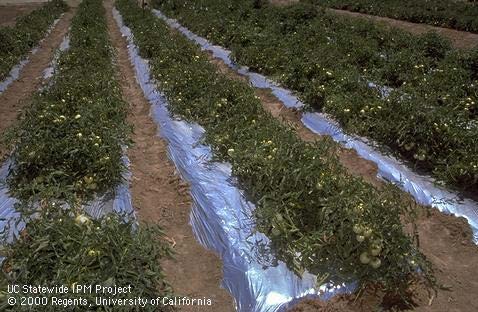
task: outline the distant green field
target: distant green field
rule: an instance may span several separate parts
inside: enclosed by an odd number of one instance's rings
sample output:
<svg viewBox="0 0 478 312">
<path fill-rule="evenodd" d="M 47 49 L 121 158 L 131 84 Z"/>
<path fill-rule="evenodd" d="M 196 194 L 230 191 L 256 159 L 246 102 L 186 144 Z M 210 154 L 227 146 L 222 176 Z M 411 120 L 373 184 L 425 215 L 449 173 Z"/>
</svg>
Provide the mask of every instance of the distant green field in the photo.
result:
<svg viewBox="0 0 478 312">
<path fill-rule="evenodd" d="M 57 17 L 67 9 L 66 3 L 61 0 L 54 0 L 25 16 L 19 18 L 14 27 L 0 27 L 0 82 L 6 77 L 14 65 L 15 65 L 33 48 L 37 45 L 40 40 L 44 38 L 49 28 Z"/>
<path fill-rule="evenodd" d="M 474 32 L 478 32 L 478 1 L 468 1 L 436 0 L 432 1 L 426 0 L 384 0 L 380 1 L 370 0 L 302 0 L 302 1 L 334 8 L 393 18 L 419 23 L 423 23 L 460 30 Z"/>
</svg>

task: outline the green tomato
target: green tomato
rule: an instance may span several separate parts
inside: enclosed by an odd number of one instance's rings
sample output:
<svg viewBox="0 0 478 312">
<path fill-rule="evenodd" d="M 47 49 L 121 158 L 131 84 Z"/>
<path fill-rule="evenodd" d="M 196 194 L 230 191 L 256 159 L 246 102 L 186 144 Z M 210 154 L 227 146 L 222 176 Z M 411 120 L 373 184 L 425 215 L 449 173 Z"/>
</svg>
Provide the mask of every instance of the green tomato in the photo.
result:
<svg viewBox="0 0 478 312">
<path fill-rule="evenodd" d="M 362 228 L 359 224 L 355 224 L 353 227 L 353 232 L 357 234 L 361 234 L 362 232 Z"/>
<path fill-rule="evenodd" d="M 371 237 L 371 236 L 373 232 L 370 228 L 366 228 L 363 232 L 363 235 L 367 238 Z"/>
<path fill-rule="evenodd" d="M 358 235 L 357 234 L 356 239 L 358 242 L 363 242 L 365 239 L 366 238 L 362 235 Z"/>
<path fill-rule="evenodd" d="M 370 262 L 370 266 L 372 266 L 372 268 L 377 269 L 381 266 L 381 260 L 378 258 L 373 258 Z"/>
<path fill-rule="evenodd" d="M 362 252 L 360 255 L 360 261 L 362 264 L 366 264 L 370 263 L 371 260 L 367 252 Z"/>
<path fill-rule="evenodd" d="M 362 206 L 358 206 L 354 208 L 354 212 L 358 214 L 362 214 L 364 211 L 364 207 Z"/>
<path fill-rule="evenodd" d="M 381 251 L 381 247 L 377 246 L 375 246 L 371 248 L 370 252 L 372 256 L 377 256 L 379 255 Z"/>
<path fill-rule="evenodd" d="M 280 230 L 274 227 L 273 229 L 272 227 L 272 232 L 271 230 L 273 236 L 279 236 L 281 234 Z"/>
<path fill-rule="evenodd" d="M 415 260 L 411 260 L 409 262 L 410 264 L 413 268 L 417 268 L 418 266 L 417 262 Z"/>
<path fill-rule="evenodd" d="M 406 151 L 410 151 L 415 147 L 415 143 L 411 142 L 413 143 L 404 144 L 406 145 L 404 147 Z"/>
</svg>

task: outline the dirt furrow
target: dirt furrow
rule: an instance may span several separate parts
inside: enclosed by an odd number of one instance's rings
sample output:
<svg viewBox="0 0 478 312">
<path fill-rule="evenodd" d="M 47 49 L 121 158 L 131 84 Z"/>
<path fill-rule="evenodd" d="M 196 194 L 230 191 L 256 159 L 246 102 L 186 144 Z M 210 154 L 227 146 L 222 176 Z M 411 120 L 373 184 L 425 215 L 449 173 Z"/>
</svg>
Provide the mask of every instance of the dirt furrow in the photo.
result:
<svg viewBox="0 0 478 312">
<path fill-rule="evenodd" d="M 113 45 L 117 52 L 117 59 L 121 85 L 125 99 L 130 105 L 129 121 L 134 127 L 133 141 L 134 145 L 128 151 L 131 163 L 132 178 L 131 187 L 133 204 L 141 220 L 160 224 L 173 243 L 176 254 L 174 260 L 166 260 L 162 263 L 164 268 L 167 279 L 171 284 L 176 294 L 193 298 L 211 298 L 213 305 L 204 307 L 194 306 L 187 306 L 179 307 L 181 311 L 204 311 L 221 312 L 234 311 L 232 298 L 220 285 L 222 277 L 222 263 L 216 254 L 207 250 L 196 241 L 189 223 L 190 217 L 191 200 L 187 184 L 181 181 L 176 173 L 175 168 L 167 156 L 167 143 L 158 136 L 157 126 L 150 116 L 150 105 L 143 95 L 142 91 L 135 79 L 135 73 L 128 56 L 126 40 L 122 36 L 112 16 L 113 1 L 109 0 L 104 3 L 107 10 L 108 26 Z"/>
<path fill-rule="evenodd" d="M 376 22 L 389 27 L 392 27 L 401 29 L 416 35 L 420 35 L 429 32 L 435 32 L 448 39 L 451 41 L 453 47 L 461 49 L 470 49 L 478 46 L 478 34 L 446 28 L 433 26 L 425 24 L 414 23 L 390 18 L 343 10 L 329 9 L 330 12 L 340 15 L 356 18 L 360 18 Z"/>
<path fill-rule="evenodd" d="M 67 33 L 72 19 L 76 11 L 76 7 L 70 7 L 69 11 L 65 13 L 50 33 L 40 44 L 35 54 L 30 53 L 29 58 L 29 63 L 24 66 L 20 73 L 20 77 L 9 86 L 0 96 L 0 136 L 17 120 L 18 114 L 31 96 L 39 89 L 43 80 L 43 72 L 48 66 L 53 57 L 54 53 L 60 44 L 63 38 Z M 0 146 L 0 161 L 3 160 L 7 151 Z"/>
<path fill-rule="evenodd" d="M 360 18 L 376 22 L 388 27 L 392 27 L 401 29 L 416 35 L 420 35 L 429 32 L 435 32 L 450 40 L 453 46 L 460 49 L 470 49 L 478 46 L 478 34 L 441 27 L 432 26 L 427 24 L 415 23 L 391 18 L 372 15 L 344 10 L 332 9 L 328 8 L 327 10 L 332 13 L 343 16 L 355 18 Z M 290 5 L 299 2 L 299 0 L 270 0 L 271 3 L 277 5 Z"/>
</svg>

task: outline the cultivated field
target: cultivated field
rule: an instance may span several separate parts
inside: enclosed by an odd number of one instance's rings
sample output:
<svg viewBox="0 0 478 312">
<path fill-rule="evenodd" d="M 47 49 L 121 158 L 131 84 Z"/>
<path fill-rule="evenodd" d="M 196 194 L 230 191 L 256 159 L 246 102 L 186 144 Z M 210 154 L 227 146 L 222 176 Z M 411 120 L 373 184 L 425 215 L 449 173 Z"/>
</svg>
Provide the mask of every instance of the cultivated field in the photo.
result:
<svg viewBox="0 0 478 312">
<path fill-rule="evenodd" d="M 1 238 L 0 311 L 214 311 L 478 311 L 478 285 L 473 277 L 478 273 L 478 51 L 474 46 L 474 20 L 461 17 L 449 23 L 463 5 L 474 9 L 474 3 L 460 2 L 446 13 L 429 14 L 430 2 L 415 1 L 413 11 L 423 17 L 411 19 L 411 7 L 399 11 L 392 0 L 373 8 L 365 1 L 355 1 L 353 9 L 344 1 L 150 0 L 144 10 L 138 0 L 54 0 L 42 3 L 0 6 L 0 228 Z M 414 22 L 409 28 L 403 21 L 334 10 L 344 8 Z M 17 285 L 31 285 L 29 293 L 12 291 Z M 429 24 L 456 29 L 431 32 Z M 437 12 L 448 6 L 445 0 L 433 4 Z"/>
</svg>

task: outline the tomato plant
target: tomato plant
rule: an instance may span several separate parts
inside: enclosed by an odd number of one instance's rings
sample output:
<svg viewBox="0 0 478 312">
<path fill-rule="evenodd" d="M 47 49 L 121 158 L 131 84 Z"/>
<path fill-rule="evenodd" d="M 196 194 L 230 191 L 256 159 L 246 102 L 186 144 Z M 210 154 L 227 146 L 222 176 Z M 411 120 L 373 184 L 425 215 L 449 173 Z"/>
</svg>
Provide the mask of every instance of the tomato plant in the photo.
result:
<svg viewBox="0 0 478 312">
<path fill-rule="evenodd" d="M 95 285 L 124 287 L 131 284 L 131 292 L 116 295 L 117 299 L 133 300 L 138 297 L 152 299 L 158 296 L 172 296 L 172 289 L 165 281 L 160 262 L 163 258 L 171 256 L 171 251 L 162 231 L 159 227 L 149 226 L 143 224 L 139 226 L 132 220 L 125 222 L 125 219 L 115 214 L 106 215 L 99 219 L 90 219 L 77 210 L 78 216 L 51 203 L 43 205 L 35 219 L 30 220 L 14 243 L 6 244 L 2 247 L 2 255 L 5 259 L 0 266 L 0 290 L 7 292 L 7 285 L 40 285 L 44 287 L 64 286 L 68 287 L 68 294 L 52 293 L 42 295 L 50 300 L 46 305 L 20 306 L 20 297 L 25 294 L 8 294 L 13 297 L 17 297 L 17 305 L 10 306 L 5 299 L 0 304 L 0 310 L 5 311 L 58 311 L 59 307 L 51 301 L 51 297 L 56 297 L 62 300 L 80 300 L 74 311 L 172 311 L 171 307 L 147 305 L 143 308 L 138 305 L 119 306 L 115 305 L 95 305 L 95 297 L 100 295 L 94 291 Z M 93 292 L 76 293 L 72 292 L 75 285 L 93 286 Z M 93 305 L 82 304 L 85 299 Z"/>
<path fill-rule="evenodd" d="M 333 115 L 347 132 L 371 138 L 422 171 L 432 174 L 442 182 L 456 188 L 474 193 L 478 192 L 478 152 L 475 139 L 478 135 L 476 108 L 478 104 L 478 80 L 476 72 L 476 51 L 463 51 L 452 49 L 448 41 L 433 33 L 417 36 L 395 29 L 389 29 L 365 20 L 342 17 L 326 12 L 311 4 L 301 3 L 285 7 L 267 6 L 255 10 L 249 1 L 224 1 L 220 3 L 212 0 L 190 1 L 165 0 L 157 3 L 159 7 L 195 32 L 209 39 L 214 43 L 230 48 L 236 61 L 272 78 L 294 91 L 310 107 Z M 391 94 L 386 98 L 378 88 L 369 88 L 369 82 L 388 88 Z"/>
<path fill-rule="evenodd" d="M 128 145 L 130 128 L 126 121 L 127 104 L 123 101 L 113 61 L 114 53 L 109 41 L 104 8 L 101 0 L 83 0 L 73 20 L 70 33 L 71 43 L 70 49 L 61 54 L 56 72 L 47 88 L 37 93 L 27 107 L 18 125 L 9 134 L 8 138 L 13 150 L 12 156 L 13 166 L 8 178 L 9 189 L 13 195 L 19 199 L 16 210 L 22 214 L 18 224 L 26 224 L 19 236 L 12 243 L 6 236 L 10 232 L 8 228 L 2 233 L 2 254 L 0 294 L 7 294 L 7 284 L 54 286 L 64 285 L 70 289 L 67 295 L 53 294 L 61 299 L 89 300 L 92 306 L 80 304 L 72 310 L 105 311 L 172 311 L 169 307 L 147 305 L 143 308 L 134 304 L 124 306 L 104 305 L 95 305 L 96 292 L 75 294 L 71 291 L 75 285 L 131 286 L 131 292 L 120 296 L 125 300 L 141 297 L 148 299 L 172 295 L 172 290 L 165 280 L 160 261 L 172 254 L 161 228 L 137 223 L 131 216 L 109 214 L 93 220 L 81 208 L 95 197 L 113 191 L 121 181 L 125 169 L 121 159 L 123 154 L 122 147 Z M 1 311 L 58 311 L 58 305 L 20 306 L 20 300 L 17 305 L 11 306 L 4 299 L 0 305 Z"/>
<path fill-rule="evenodd" d="M 100 14 L 89 14 L 89 7 L 94 3 L 87 2 L 84 10 L 79 12 L 74 18 L 71 30 L 71 48 L 60 56 L 55 74 L 50 86 L 34 95 L 30 105 L 21 117 L 19 124 L 9 132 L 8 141 L 13 150 L 12 158 L 15 164 L 7 179 L 11 192 L 19 199 L 40 198 L 64 199 L 68 201 L 84 201 L 113 188 L 121 182 L 124 169 L 121 160 L 123 154 L 122 147 L 128 144 L 129 125 L 125 121 L 127 105 L 122 99 L 119 85 L 115 78 L 115 68 L 111 62 L 112 52 L 105 26 L 105 18 Z"/>
<path fill-rule="evenodd" d="M 318 275 L 329 273 L 324 281 L 334 283 L 358 281 L 361 287 L 378 283 L 388 291 L 404 295 L 412 279 L 420 277 L 433 286 L 433 274 L 429 263 L 416 247 L 413 238 L 405 233 L 402 227 L 400 217 L 412 215 L 414 210 L 405 202 L 397 189 L 391 186 L 377 190 L 360 178 L 352 176 L 339 164 L 336 155 L 337 146 L 327 139 L 316 143 L 307 143 L 298 138 L 293 129 L 284 126 L 263 109 L 252 88 L 245 82 L 232 79 L 220 73 L 199 48 L 150 13 L 144 14 L 130 0 L 119 0 L 117 5 L 127 26 L 132 29 L 135 42 L 143 57 L 147 57 L 159 89 L 167 96 L 170 112 L 179 118 L 198 123 L 207 130 L 203 141 L 212 147 L 216 160 L 229 162 L 239 185 L 256 205 L 254 217 L 257 229 L 270 237 L 273 253 L 299 275 L 306 270 Z M 416 274 L 417 267 L 421 268 L 422 274 Z"/>
</svg>

